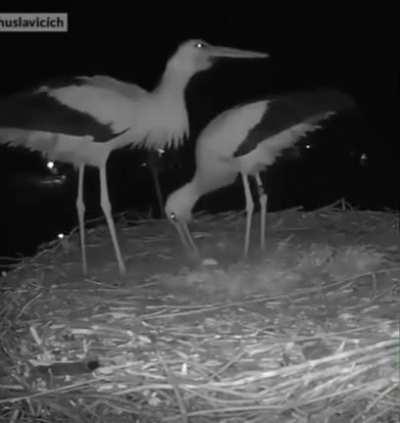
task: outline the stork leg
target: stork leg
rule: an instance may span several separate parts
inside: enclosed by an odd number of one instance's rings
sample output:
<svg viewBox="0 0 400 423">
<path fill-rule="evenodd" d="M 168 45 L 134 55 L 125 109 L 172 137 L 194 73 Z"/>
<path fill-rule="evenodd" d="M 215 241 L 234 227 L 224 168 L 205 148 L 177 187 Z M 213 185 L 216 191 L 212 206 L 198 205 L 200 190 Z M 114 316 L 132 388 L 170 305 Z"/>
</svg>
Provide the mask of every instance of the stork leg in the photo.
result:
<svg viewBox="0 0 400 423">
<path fill-rule="evenodd" d="M 265 192 L 263 184 L 259 173 L 256 173 L 255 176 L 260 205 L 260 246 L 261 250 L 265 250 L 266 228 L 266 224 L 267 202 L 267 195 Z"/>
<path fill-rule="evenodd" d="M 246 230 L 245 235 L 244 254 L 245 258 L 248 254 L 250 242 L 250 237 L 252 218 L 254 208 L 254 204 L 251 193 L 248 177 L 245 173 L 241 172 L 244 189 L 246 204 Z"/>
<path fill-rule="evenodd" d="M 165 213 L 163 205 L 164 203 L 160 185 L 159 176 L 158 170 L 157 169 L 155 165 L 151 162 L 150 162 L 149 166 L 153 180 L 155 188 L 156 194 L 157 199 L 160 210 L 160 214 L 162 218 L 166 218 Z"/>
<path fill-rule="evenodd" d="M 85 274 L 87 274 L 87 260 L 85 242 L 85 229 L 84 225 L 85 211 L 85 206 L 83 198 L 83 189 L 84 175 L 85 165 L 81 164 L 79 167 L 78 178 L 78 190 L 76 204 L 79 224 L 80 238 L 81 249 L 83 272 Z"/>
<path fill-rule="evenodd" d="M 118 241 L 117 237 L 114 223 L 111 211 L 111 204 L 109 199 L 107 183 L 106 166 L 106 162 L 99 168 L 100 176 L 101 202 L 101 206 L 107 222 L 110 232 L 116 256 L 118 263 L 119 270 L 122 276 L 126 274 L 126 268 L 123 260 Z"/>
</svg>

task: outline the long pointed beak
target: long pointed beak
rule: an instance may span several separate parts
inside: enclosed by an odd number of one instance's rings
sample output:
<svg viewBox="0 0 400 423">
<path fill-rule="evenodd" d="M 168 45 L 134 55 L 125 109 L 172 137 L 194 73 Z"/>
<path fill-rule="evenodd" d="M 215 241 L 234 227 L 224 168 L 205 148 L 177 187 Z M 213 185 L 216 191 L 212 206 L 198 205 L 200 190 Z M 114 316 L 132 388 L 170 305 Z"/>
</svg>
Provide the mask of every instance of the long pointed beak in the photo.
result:
<svg viewBox="0 0 400 423">
<path fill-rule="evenodd" d="M 189 253 L 198 257 L 200 255 L 197 247 L 192 237 L 188 228 L 188 226 L 185 222 L 178 220 L 172 220 L 172 222 L 178 233 L 180 239 L 184 247 Z"/>
<path fill-rule="evenodd" d="M 258 58 L 266 58 L 270 55 L 266 53 L 253 51 L 249 50 L 245 50 L 227 47 L 221 46 L 217 46 L 207 45 L 207 53 L 212 57 L 218 57 L 241 58 L 253 59 Z"/>
</svg>

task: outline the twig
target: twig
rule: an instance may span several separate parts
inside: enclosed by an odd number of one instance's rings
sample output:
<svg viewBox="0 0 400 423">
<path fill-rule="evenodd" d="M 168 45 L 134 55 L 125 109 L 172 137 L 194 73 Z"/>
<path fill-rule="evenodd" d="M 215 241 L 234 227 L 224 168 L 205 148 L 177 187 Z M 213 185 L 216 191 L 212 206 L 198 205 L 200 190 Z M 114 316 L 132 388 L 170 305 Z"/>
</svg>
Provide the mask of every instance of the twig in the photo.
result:
<svg viewBox="0 0 400 423">
<path fill-rule="evenodd" d="M 239 361 L 240 358 L 247 353 L 247 352 L 242 349 L 233 357 L 224 365 L 219 369 L 212 374 L 211 374 L 210 378 L 213 379 L 215 379 L 223 373 L 233 364 L 238 361 Z"/>
<path fill-rule="evenodd" d="M 235 407 L 228 407 L 209 409 L 201 410 L 188 413 L 188 417 L 207 416 L 217 414 L 253 411 L 268 411 L 283 412 L 282 407 L 278 406 L 254 405 L 255 406 Z M 164 418 L 163 421 L 171 421 L 178 420 L 180 416 L 172 416 Z"/>
<path fill-rule="evenodd" d="M 355 423 L 358 418 L 361 418 L 370 410 L 383 398 L 388 394 L 395 389 L 399 389 L 397 384 L 392 384 L 394 385 L 390 385 L 377 396 L 374 400 L 370 402 L 364 410 L 356 415 L 352 420 L 351 423 Z"/>
<path fill-rule="evenodd" d="M 183 400 L 179 391 L 179 389 L 177 381 L 175 377 L 169 369 L 160 353 L 157 353 L 159 360 L 162 365 L 167 376 L 167 378 L 173 389 L 176 396 L 179 408 L 181 413 L 182 421 L 184 423 L 188 423 L 187 411 Z"/>
<path fill-rule="evenodd" d="M 90 380 L 81 381 L 70 385 L 63 386 L 49 390 L 34 393 L 21 396 L 6 398 L 0 398 L 0 404 L 11 403 L 22 401 L 28 401 L 35 398 L 43 397 L 58 393 L 71 391 L 77 388 L 80 388 L 86 385 L 91 385 L 102 380 L 106 379 L 106 377 L 98 377 L 98 378 Z"/>
<path fill-rule="evenodd" d="M 32 303 L 36 301 L 38 298 L 42 296 L 42 293 L 39 293 L 25 304 L 18 313 L 16 317 L 15 316 L 15 320 L 18 320 L 23 313 L 25 312 L 28 307 L 32 305 Z"/>
</svg>

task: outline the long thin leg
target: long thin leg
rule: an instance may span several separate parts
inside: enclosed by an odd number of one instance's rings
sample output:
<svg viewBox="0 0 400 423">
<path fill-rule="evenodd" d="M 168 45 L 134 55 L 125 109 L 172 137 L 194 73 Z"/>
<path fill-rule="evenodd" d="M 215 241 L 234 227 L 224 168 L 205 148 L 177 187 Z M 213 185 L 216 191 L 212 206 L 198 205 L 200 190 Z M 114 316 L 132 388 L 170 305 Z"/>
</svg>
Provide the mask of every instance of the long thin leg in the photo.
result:
<svg viewBox="0 0 400 423">
<path fill-rule="evenodd" d="M 266 220 L 267 206 L 267 202 L 268 198 L 265 192 L 263 184 L 259 173 L 256 173 L 255 176 L 260 205 L 260 247 L 263 251 L 265 249 L 266 231 Z"/>
<path fill-rule="evenodd" d="M 149 168 L 150 166 L 150 171 L 152 176 L 155 188 L 156 194 L 157 199 L 160 210 L 160 214 L 162 218 L 166 218 L 165 213 L 163 205 L 164 204 L 159 178 L 159 173 L 157 168 L 155 164 L 151 162 L 150 161 Z"/>
<path fill-rule="evenodd" d="M 254 202 L 253 202 L 247 174 L 241 173 L 243 183 L 246 203 L 246 231 L 245 235 L 244 254 L 245 258 L 248 254 L 250 242 L 250 234 L 251 230 L 252 216 L 254 208 Z"/>
<path fill-rule="evenodd" d="M 83 272 L 85 274 L 87 274 L 87 260 L 85 242 L 85 228 L 84 224 L 85 212 L 85 206 L 83 196 L 83 189 L 84 175 L 85 165 L 81 164 L 79 167 L 78 180 L 78 190 L 76 204 L 79 224 L 80 238 L 81 249 Z"/>
<path fill-rule="evenodd" d="M 122 256 L 117 238 L 113 219 L 111 211 L 111 206 L 108 193 L 107 181 L 106 168 L 106 162 L 99 168 L 100 176 L 101 202 L 101 206 L 105 216 L 110 232 L 116 256 L 118 263 L 119 270 L 122 275 L 126 274 L 126 268 Z"/>
</svg>

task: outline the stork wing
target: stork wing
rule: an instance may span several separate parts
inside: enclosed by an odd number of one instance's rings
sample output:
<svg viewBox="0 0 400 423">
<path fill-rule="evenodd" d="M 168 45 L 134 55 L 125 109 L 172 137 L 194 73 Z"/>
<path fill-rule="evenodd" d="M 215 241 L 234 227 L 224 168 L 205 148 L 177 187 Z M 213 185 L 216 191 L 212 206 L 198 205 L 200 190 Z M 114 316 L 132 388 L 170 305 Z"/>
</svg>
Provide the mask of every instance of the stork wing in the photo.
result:
<svg viewBox="0 0 400 423">
<path fill-rule="evenodd" d="M 95 75 L 91 77 L 84 76 L 79 78 L 90 86 L 107 89 L 119 93 L 123 96 L 127 97 L 133 100 L 138 99 L 147 95 L 147 91 L 143 89 L 139 86 L 135 84 L 126 83 L 105 75 Z"/>
<path fill-rule="evenodd" d="M 136 121 L 142 105 L 146 103 L 148 93 L 137 85 L 121 82 L 109 77 L 101 75 L 90 77 L 79 77 L 75 79 L 73 84 L 53 87 L 49 86 L 42 86 L 36 93 L 45 93 L 50 97 L 56 100 L 60 103 L 72 109 L 88 115 L 99 123 L 107 125 L 116 133 L 124 131 L 132 126 L 133 121 Z"/>
<path fill-rule="evenodd" d="M 287 134 L 292 133 L 293 144 L 300 137 L 304 136 L 306 133 L 319 128 L 318 123 L 334 115 L 339 111 L 350 110 L 356 107 L 353 99 L 346 94 L 332 90 L 318 90 L 306 92 L 298 92 L 287 95 L 282 95 L 271 99 L 265 100 L 265 110 L 257 124 L 250 128 L 247 135 L 235 152 L 233 156 L 238 157 L 244 155 L 256 148 L 258 144 L 281 133 Z M 294 128 L 294 130 L 290 132 L 290 128 Z M 287 138 L 283 137 L 282 140 Z"/>
<path fill-rule="evenodd" d="M 98 142 L 104 142 L 109 140 L 121 131 L 115 131 L 110 123 L 104 123 L 99 119 L 87 113 L 84 113 L 76 107 L 70 107 L 51 96 L 46 92 L 36 90 L 35 92 L 22 92 L 8 97 L 0 101 L 0 143 L 7 143 L 11 141 L 15 141 L 22 142 L 24 132 L 25 134 L 27 143 L 31 136 L 28 131 L 37 132 L 37 135 L 42 134 L 44 138 L 52 137 L 56 134 L 60 134 L 76 136 L 80 137 L 89 136 L 94 140 Z"/>
</svg>

